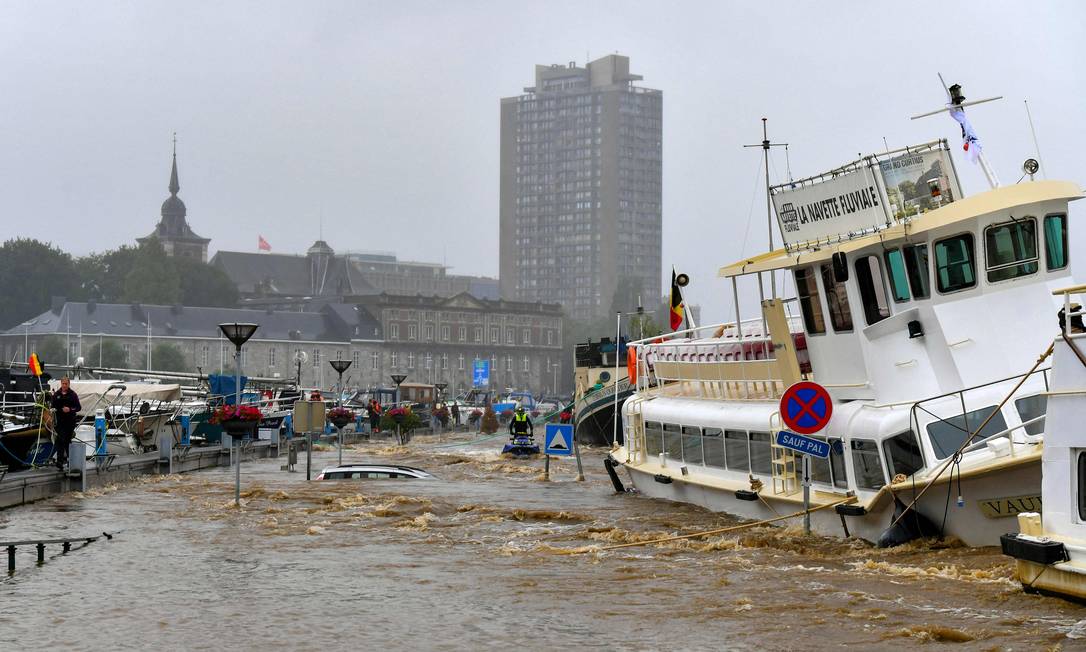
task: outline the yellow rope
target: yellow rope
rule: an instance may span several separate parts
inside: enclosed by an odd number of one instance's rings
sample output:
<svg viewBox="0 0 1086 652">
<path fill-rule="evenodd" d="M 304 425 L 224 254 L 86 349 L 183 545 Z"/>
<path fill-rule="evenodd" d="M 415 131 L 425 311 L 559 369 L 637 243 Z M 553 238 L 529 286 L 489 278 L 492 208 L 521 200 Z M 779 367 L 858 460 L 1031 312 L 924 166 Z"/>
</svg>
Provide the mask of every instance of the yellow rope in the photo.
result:
<svg viewBox="0 0 1086 652">
<path fill-rule="evenodd" d="M 755 527 L 791 518 L 802 516 L 807 512 L 802 510 L 790 514 L 750 523 L 713 530 L 652 540 L 618 544 L 597 548 L 590 548 L 582 550 L 573 550 L 568 554 L 582 554 L 592 552 L 599 552 L 623 548 L 655 544 L 727 533 Z M 824 504 L 810 509 L 811 513 L 834 506 L 855 501 L 854 496 L 836 502 Z"/>
</svg>

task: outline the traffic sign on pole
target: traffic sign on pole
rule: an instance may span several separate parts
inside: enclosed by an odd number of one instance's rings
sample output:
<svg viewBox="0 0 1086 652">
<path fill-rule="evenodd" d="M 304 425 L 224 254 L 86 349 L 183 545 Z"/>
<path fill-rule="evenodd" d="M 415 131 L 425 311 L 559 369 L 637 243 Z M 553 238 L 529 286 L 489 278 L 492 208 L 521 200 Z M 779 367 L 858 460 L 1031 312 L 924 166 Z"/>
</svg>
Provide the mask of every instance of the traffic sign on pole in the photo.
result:
<svg viewBox="0 0 1086 652">
<path fill-rule="evenodd" d="M 830 446 L 827 442 L 782 430 L 777 433 L 776 440 L 777 445 L 794 450 L 802 454 L 815 456 L 821 458 L 827 458 L 830 453 Z"/>
<path fill-rule="evenodd" d="M 827 390 L 815 382 L 803 381 L 791 385 L 782 395 L 779 406 L 781 418 L 785 425 L 791 430 L 802 435 L 812 434 L 821 430 L 828 424 L 832 415 L 832 400 Z"/>
<path fill-rule="evenodd" d="M 573 432 L 573 428 L 572 424 L 559 424 L 547 423 L 545 433 L 545 444 L 544 451 L 545 455 L 565 456 L 572 455 L 574 449 Z"/>
</svg>

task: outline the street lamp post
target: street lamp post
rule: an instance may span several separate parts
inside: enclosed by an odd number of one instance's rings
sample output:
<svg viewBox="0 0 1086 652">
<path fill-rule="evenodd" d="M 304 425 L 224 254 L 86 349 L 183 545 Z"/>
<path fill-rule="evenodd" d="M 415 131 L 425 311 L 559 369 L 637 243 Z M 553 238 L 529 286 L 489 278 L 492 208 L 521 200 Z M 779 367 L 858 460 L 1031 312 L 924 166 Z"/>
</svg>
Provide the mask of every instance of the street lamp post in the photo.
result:
<svg viewBox="0 0 1086 652">
<path fill-rule="evenodd" d="M 395 405 L 399 409 L 400 395 L 400 386 L 408 376 L 405 374 L 392 374 L 391 377 L 396 386 Z M 400 428 L 401 425 L 399 420 L 397 420 L 397 436 L 399 443 L 403 444 Z"/>
<path fill-rule="evenodd" d="M 644 312 L 644 307 L 639 305 L 637 311 L 623 312 L 620 311 L 616 313 L 615 363 L 615 370 L 613 378 L 614 388 L 613 441 L 613 445 L 617 445 L 617 431 L 620 418 L 618 401 L 619 395 L 619 354 L 621 335 L 621 320 L 622 316 L 639 315 L 643 320 Z M 639 322 L 639 334 L 641 334 L 641 326 Z"/>
<path fill-rule="evenodd" d="M 240 396 L 241 358 L 242 346 L 249 340 L 258 328 L 258 324 L 233 322 L 219 324 L 220 331 L 236 346 L 235 357 L 236 364 L 235 371 L 235 410 L 240 410 Z M 235 504 L 240 508 L 240 467 L 241 463 L 240 452 L 240 442 L 232 442 L 236 457 L 235 478 Z"/>
<path fill-rule="evenodd" d="M 328 361 L 333 369 L 338 373 L 337 407 L 342 407 L 342 398 L 343 388 L 342 381 L 344 373 L 351 365 L 353 361 L 337 359 Z M 339 454 L 339 466 L 342 466 L 343 436 L 342 431 L 342 427 L 337 426 L 337 446 Z"/>
</svg>

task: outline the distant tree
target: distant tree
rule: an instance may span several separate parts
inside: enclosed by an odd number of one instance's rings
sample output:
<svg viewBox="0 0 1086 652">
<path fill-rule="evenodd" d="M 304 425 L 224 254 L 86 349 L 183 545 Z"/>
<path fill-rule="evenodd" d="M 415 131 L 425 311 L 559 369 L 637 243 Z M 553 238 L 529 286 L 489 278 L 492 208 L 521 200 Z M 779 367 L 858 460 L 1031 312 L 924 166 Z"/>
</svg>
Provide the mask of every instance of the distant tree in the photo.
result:
<svg viewBox="0 0 1086 652">
<path fill-rule="evenodd" d="M 76 260 L 76 267 L 82 290 L 80 298 L 116 303 L 122 301 L 124 296 L 126 279 L 135 264 L 139 251 L 137 247 L 124 245 L 116 249 L 97 254 L 91 254 Z"/>
<path fill-rule="evenodd" d="M 86 366 L 92 367 L 123 368 L 128 366 L 128 362 L 123 348 L 115 342 L 107 340 L 92 346 L 84 357 Z"/>
<path fill-rule="evenodd" d="M 191 370 L 182 351 L 177 346 L 167 343 L 161 343 L 153 346 L 152 350 L 151 369 L 158 371 L 186 372 Z M 144 358 L 139 366 L 146 369 L 146 359 L 144 355 Z"/>
<path fill-rule="evenodd" d="M 173 262 L 180 284 L 181 303 L 187 306 L 233 307 L 238 304 L 238 289 L 223 270 L 198 260 L 186 258 L 174 258 Z"/>
<path fill-rule="evenodd" d="M 54 335 L 50 335 L 37 343 L 31 350 L 37 353 L 39 359 L 43 364 L 62 365 L 66 363 L 66 351 L 64 341 L 58 336 Z"/>
<path fill-rule="evenodd" d="M 5 241 L 0 249 L 0 328 L 9 329 L 48 310 L 53 296 L 74 297 L 79 287 L 72 257 L 53 246 L 36 240 L 19 238 Z"/>
<path fill-rule="evenodd" d="M 164 249 L 157 239 L 152 239 L 140 245 L 131 268 L 125 277 L 123 301 L 165 305 L 178 303 L 181 298 L 181 284 L 172 258 L 167 257 Z"/>
</svg>

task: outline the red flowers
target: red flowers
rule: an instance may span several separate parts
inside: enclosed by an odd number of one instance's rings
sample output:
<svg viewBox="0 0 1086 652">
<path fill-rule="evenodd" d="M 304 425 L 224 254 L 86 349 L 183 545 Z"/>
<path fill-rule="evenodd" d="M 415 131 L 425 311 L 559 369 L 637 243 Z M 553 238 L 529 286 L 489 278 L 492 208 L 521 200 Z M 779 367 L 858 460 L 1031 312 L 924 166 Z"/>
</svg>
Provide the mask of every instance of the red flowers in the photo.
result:
<svg viewBox="0 0 1086 652">
<path fill-rule="evenodd" d="M 209 420 L 211 424 L 218 424 L 224 421 L 230 420 L 259 421 L 264 417 L 261 412 L 257 407 L 243 405 L 239 406 L 223 404 L 214 410 Z"/>
</svg>

